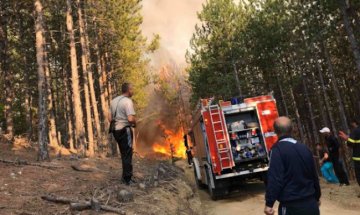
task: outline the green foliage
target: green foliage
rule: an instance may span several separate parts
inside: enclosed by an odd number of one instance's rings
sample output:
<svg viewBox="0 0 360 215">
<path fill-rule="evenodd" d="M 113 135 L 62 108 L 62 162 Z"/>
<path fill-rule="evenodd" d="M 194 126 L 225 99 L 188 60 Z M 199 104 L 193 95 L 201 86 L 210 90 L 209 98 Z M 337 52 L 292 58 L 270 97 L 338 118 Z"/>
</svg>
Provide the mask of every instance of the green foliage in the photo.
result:
<svg viewBox="0 0 360 215">
<path fill-rule="evenodd" d="M 147 104 L 147 98 L 148 96 L 144 89 L 149 83 L 149 76 L 147 70 L 148 59 L 145 58 L 145 53 L 155 51 L 159 45 L 159 35 L 154 35 L 154 39 L 147 46 L 146 42 L 146 38 L 142 36 L 141 29 L 142 19 L 141 10 L 142 8 L 141 1 L 137 0 L 124 0 L 120 1 L 116 0 L 105 0 L 101 1 L 92 1 L 93 8 L 90 8 L 90 12 L 96 19 L 99 30 L 101 32 L 100 37 L 103 51 L 111 53 L 112 68 L 114 69 L 113 79 L 120 83 L 125 82 L 129 82 L 133 84 L 135 89 L 135 93 L 134 100 L 140 112 Z M 120 92 L 119 88 L 116 92 Z"/>
<path fill-rule="evenodd" d="M 144 90 L 149 82 L 147 54 L 156 50 L 159 46 L 160 36 L 156 35 L 149 41 L 142 35 L 141 26 L 143 18 L 141 14 L 142 6 L 142 0 L 80 0 L 80 4 L 83 9 L 84 18 L 86 22 L 86 32 L 90 45 L 91 69 L 95 81 L 94 86 L 98 104 L 100 100 L 100 84 L 99 69 L 97 63 L 99 58 L 101 63 L 101 70 L 105 71 L 111 86 L 119 88 L 124 81 L 131 82 L 135 87 L 135 94 L 134 98 L 139 113 L 147 104 L 148 93 Z M 12 74 L 11 87 L 14 94 L 12 98 L 14 125 L 16 134 L 22 134 L 30 127 L 26 118 L 30 110 L 34 110 L 32 124 L 36 127 L 37 119 L 36 108 L 38 103 L 37 80 L 37 69 L 35 45 L 34 20 L 34 1 L 24 0 L 13 1 L 5 0 L 0 2 L 0 14 L 6 14 L 7 20 L 6 26 L 8 37 L 9 70 Z M 58 131 L 64 136 L 68 133 L 67 128 L 68 117 L 72 117 L 72 113 L 66 113 L 66 95 L 71 97 L 70 82 L 70 70 L 69 41 L 66 25 L 66 1 L 50 0 L 42 0 L 46 45 L 45 49 L 49 63 L 51 82 L 49 87 L 52 93 L 55 117 Z M 82 88 L 84 79 L 81 69 L 81 52 L 77 8 L 78 10 L 77 0 L 71 0 L 77 53 L 80 78 L 80 88 Z M 7 96 L 4 92 L 0 97 L 2 105 L 4 104 Z M 0 120 L 5 127 L 5 120 L 1 109 Z M 120 93 L 120 89 L 112 88 L 114 95 Z M 4 85 L 4 76 L 0 77 L 0 83 Z M 95 44 L 99 45 L 99 53 L 95 49 Z M 4 38 L 0 36 L 0 46 Z M 30 102 L 25 102 L 28 95 Z M 83 89 L 82 90 L 82 100 L 84 100 Z M 103 122 L 108 119 L 102 117 Z M 104 112 L 99 105 L 99 110 Z"/>
<path fill-rule="evenodd" d="M 243 11 L 231 0 L 209 0 L 204 6 L 202 11 L 197 15 L 202 24 L 195 27 L 195 33 L 190 43 L 192 49 L 187 54 L 187 59 L 191 66 L 188 71 L 190 75 L 189 80 L 193 88 L 193 99 L 194 101 L 201 97 L 208 97 L 212 96 L 223 97 L 235 96 L 234 92 L 236 88 L 234 81 L 230 81 L 234 78 L 234 64 L 239 64 L 241 60 L 239 57 L 239 49 L 234 49 L 237 44 L 237 23 L 242 21 L 242 15 Z"/>
<path fill-rule="evenodd" d="M 149 44 L 147 48 L 148 53 L 149 52 L 153 52 L 157 50 L 160 46 L 160 35 L 156 34 L 154 34 L 154 38 L 152 40 Z"/>
<path fill-rule="evenodd" d="M 316 98 L 316 91 L 321 91 L 321 84 L 318 80 L 319 69 L 325 79 L 325 91 L 331 99 L 325 118 L 329 117 L 327 113 L 335 115 L 335 121 L 337 125 L 341 124 L 341 115 L 345 114 L 349 118 L 360 113 L 356 100 L 360 98 L 358 94 L 360 89 L 355 83 L 360 79 L 359 74 L 356 70 L 355 62 L 347 33 L 344 28 L 342 15 L 340 9 L 340 1 L 322 0 L 318 1 L 282 0 L 261 0 L 243 1 L 221 0 L 207 0 L 198 16 L 200 24 L 195 26 L 195 32 L 190 42 L 191 46 L 187 53 L 187 59 L 190 65 L 188 71 L 190 75 L 189 80 L 193 90 L 192 100 L 193 104 L 200 98 L 215 96 L 219 98 L 228 98 L 237 94 L 233 72 L 235 62 L 243 94 L 248 97 L 272 92 L 279 102 L 280 111 L 284 113 L 287 108 L 291 116 L 296 117 L 298 109 L 303 122 L 310 121 L 307 101 L 304 97 L 303 80 L 308 84 L 310 100 L 315 105 L 314 112 L 319 119 L 325 107 L 321 107 L 325 98 Z M 348 5 L 348 11 L 358 42 L 360 42 L 359 1 L 347 1 Z M 332 82 L 335 82 L 340 91 L 345 108 L 345 113 L 332 113 L 332 110 L 338 110 L 339 104 Z M 335 78 L 331 78 L 329 67 L 326 63 L 325 48 L 329 51 Z M 291 99 L 291 92 L 294 92 L 295 100 Z"/>
</svg>

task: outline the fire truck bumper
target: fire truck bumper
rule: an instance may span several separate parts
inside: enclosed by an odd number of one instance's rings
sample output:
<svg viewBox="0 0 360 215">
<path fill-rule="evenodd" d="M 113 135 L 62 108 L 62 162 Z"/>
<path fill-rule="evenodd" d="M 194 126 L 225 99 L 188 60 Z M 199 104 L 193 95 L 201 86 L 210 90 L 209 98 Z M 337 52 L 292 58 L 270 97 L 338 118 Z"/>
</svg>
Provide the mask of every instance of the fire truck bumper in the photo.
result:
<svg viewBox="0 0 360 215">
<path fill-rule="evenodd" d="M 246 170 L 237 172 L 222 174 L 224 175 L 219 175 L 214 178 L 218 179 L 221 179 L 234 177 L 239 176 L 243 176 L 251 174 L 263 172 L 267 171 L 269 167 L 265 167 L 261 168 L 257 168 L 252 170 Z"/>
</svg>

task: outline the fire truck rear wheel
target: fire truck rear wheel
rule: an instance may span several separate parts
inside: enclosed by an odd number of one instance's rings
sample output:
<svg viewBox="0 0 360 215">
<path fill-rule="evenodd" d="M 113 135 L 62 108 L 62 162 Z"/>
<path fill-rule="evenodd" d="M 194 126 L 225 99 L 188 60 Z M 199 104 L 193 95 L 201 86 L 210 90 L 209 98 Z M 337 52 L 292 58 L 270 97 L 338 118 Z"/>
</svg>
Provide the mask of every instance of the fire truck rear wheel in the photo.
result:
<svg viewBox="0 0 360 215">
<path fill-rule="evenodd" d="M 208 184 L 208 188 L 209 194 L 212 200 L 216 201 L 220 197 L 218 193 L 218 190 L 216 186 L 216 182 L 214 182 L 215 184 L 215 188 L 212 188 L 210 182 L 210 176 L 208 172 L 209 171 L 206 171 L 206 175 Z"/>
<path fill-rule="evenodd" d="M 194 172 L 194 176 L 196 184 L 199 189 L 203 189 L 205 186 L 202 182 L 202 181 L 198 179 L 198 177 L 195 166 L 193 165 Z"/>
</svg>

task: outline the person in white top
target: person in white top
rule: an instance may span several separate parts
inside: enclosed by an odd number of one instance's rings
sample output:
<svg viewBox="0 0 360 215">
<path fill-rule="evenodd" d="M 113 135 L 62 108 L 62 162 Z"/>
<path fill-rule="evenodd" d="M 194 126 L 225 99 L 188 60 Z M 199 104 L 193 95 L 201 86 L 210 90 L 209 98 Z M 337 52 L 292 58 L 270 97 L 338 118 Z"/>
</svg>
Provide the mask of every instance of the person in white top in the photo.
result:
<svg viewBox="0 0 360 215">
<path fill-rule="evenodd" d="M 121 179 L 124 184 L 129 185 L 135 181 L 132 179 L 133 173 L 132 161 L 133 149 L 133 136 L 131 127 L 135 127 L 136 123 L 134 106 L 131 98 L 133 95 L 133 89 L 132 85 L 128 83 L 124 83 L 122 86 L 122 95 L 118 96 L 111 101 L 110 105 L 110 109 L 108 119 L 110 122 L 114 123 L 113 131 L 111 131 L 120 148 L 122 163 L 123 170 L 122 179 Z"/>
</svg>

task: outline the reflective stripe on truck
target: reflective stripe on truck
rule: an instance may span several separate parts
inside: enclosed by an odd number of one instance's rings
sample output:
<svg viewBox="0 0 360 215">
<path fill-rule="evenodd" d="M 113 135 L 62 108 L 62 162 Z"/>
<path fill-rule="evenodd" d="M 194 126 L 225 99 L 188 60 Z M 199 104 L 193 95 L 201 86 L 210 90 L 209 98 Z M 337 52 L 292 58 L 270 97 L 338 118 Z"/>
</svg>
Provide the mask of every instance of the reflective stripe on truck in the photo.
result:
<svg viewBox="0 0 360 215">
<path fill-rule="evenodd" d="M 216 179 L 221 179 L 233 177 L 238 176 L 250 174 L 255 173 L 267 171 L 269 167 L 265 167 L 263 168 L 258 168 L 251 170 L 253 171 L 247 170 L 233 173 L 229 173 L 218 176 L 216 176 Z"/>
</svg>

